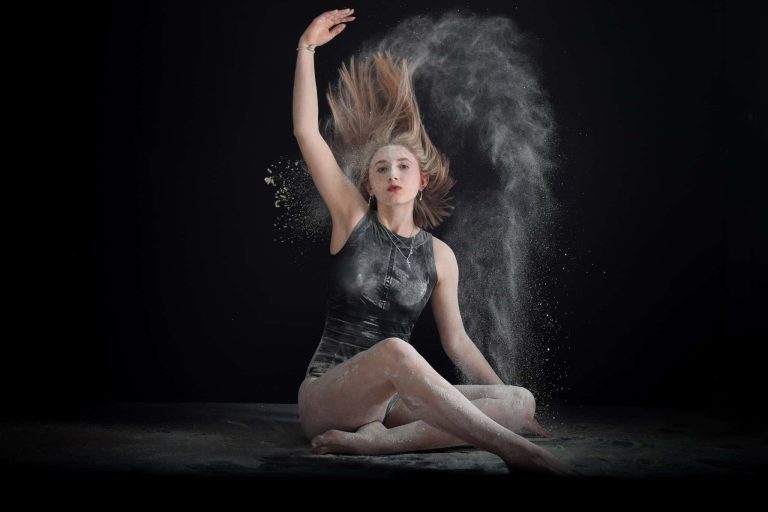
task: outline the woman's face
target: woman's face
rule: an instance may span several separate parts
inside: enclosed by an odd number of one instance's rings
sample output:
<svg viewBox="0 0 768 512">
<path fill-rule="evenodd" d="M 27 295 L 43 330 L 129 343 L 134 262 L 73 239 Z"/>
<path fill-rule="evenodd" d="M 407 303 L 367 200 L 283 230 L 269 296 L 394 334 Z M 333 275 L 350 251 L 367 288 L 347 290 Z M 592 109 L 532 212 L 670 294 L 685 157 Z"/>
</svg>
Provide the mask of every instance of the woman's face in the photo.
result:
<svg viewBox="0 0 768 512">
<path fill-rule="evenodd" d="M 369 181 L 367 185 L 368 194 L 375 196 L 378 203 L 391 204 L 391 205 L 407 203 L 413 200 L 428 182 L 428 176 L 422 175 L 415 157 L 410 151 L 400 145 L 388 145 L 379 149 L 374 155 L 369 166 Z M 390 188 L 395 185 L 401 188 Z"/>
</svg>

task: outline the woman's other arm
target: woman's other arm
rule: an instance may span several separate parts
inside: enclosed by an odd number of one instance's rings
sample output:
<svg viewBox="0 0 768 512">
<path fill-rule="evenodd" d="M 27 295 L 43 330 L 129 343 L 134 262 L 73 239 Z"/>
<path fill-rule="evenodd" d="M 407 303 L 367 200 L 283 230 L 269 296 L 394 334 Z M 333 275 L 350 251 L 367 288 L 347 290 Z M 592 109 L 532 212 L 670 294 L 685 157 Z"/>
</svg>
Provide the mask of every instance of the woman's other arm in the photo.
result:
<svg viewBox="0 0 768 512">
<path fill-rule="evenodd" d="M 462 372 L 467 375 L 472 383 L 489 385 L 498 384 L 504 384 L 503 380 L 497 375 L 490 365 L 487 360 L 467 334 L 463 334 L 463 340 L 456 345 L 451 355 L 451 359 Z"/>
<path fill-rule="evenodd" d="M 496 373 L 478 348 L 465 331 L 459 308 L 458 295 L 459 269 L 455 255 L 449 246 L 437 237 L 433 237 L 433 245 L 438 276 L 438 281 L 433 291 L 431 299 L 434 316 L 444 350 L 449 359 L 468 377 L 473 384 L 483 384 L 487 385 L 504 383 Z"/>
</svg>

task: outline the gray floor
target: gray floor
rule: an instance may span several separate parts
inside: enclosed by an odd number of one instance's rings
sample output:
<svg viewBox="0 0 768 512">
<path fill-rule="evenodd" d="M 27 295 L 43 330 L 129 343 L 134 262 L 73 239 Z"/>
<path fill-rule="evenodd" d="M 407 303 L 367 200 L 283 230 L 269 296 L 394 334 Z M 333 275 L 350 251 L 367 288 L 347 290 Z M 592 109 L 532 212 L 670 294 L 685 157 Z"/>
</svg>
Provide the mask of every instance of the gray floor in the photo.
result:
<svg viewBox="0 0 768 512">
<path fill-rule="evenodd" d="M 300 430 L 296 404 L 212 403 L 107 403 L 90 405 L 60 419 L 15 417 L 0 423 L 0 443 L 5 470 L 16 477 L 43 475 L 89 476 L 98 475 L 156 477 L 160 476 L 253 479 L 317 479 L 340 478 L 371 479 L 417 478 L 421 477 L 490 479 L 509 476 L 502 460 L 492 454 L 469 447 L 380 456 L 313 455 Z M 528 437 L 583 472 L 589 480 L 636 481 L 698 479 L 741 481 L 762 481 L 768 467 L 768 435 L 757 411 L 701 411 L 673 408 L 609 407 L 561 407 L 556 410 L 540 409 L 536 418 L 556 435 L 552 438 Z"/>
</svg>

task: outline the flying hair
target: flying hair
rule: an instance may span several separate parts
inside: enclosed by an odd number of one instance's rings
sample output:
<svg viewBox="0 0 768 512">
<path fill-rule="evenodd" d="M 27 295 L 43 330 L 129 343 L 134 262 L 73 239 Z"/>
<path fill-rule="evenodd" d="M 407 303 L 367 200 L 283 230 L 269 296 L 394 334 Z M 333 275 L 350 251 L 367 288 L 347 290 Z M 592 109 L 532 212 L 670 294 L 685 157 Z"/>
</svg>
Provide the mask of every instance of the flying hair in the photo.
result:
<svg viewBox="0 0 768 512">
<path fill-rule="evenodd" d="M 369 165 L 373 156 L 379 148 L 389 145 L 402 145 L 415 156 L 421 173 L 429 176 L 429 183 L 423 191 L 423 199 L 414 201 L 414 224 L 422 228 L 431 229 L 441 224 L 453 211 L 452 197 L 446 197 L 456 182 L 449 174 L 449 160 L 431 141 L 424 127 L 415 94 L 412 78 L 414 69 L 410 61 L 405 58 L 395 58 L 387 51 L 379 51 L 357 61 L 353 55 L 348 63 L 342 63 L 336 84 L 329 84 L 326 95 L 332 114 L 325 122 L 323 128 L 324 137 L 345 173 L 359 189 L 363 197 L 368 199 L 367 188 Z M 376 209 L 375 198 L 370 208 Z"/>
</svg>

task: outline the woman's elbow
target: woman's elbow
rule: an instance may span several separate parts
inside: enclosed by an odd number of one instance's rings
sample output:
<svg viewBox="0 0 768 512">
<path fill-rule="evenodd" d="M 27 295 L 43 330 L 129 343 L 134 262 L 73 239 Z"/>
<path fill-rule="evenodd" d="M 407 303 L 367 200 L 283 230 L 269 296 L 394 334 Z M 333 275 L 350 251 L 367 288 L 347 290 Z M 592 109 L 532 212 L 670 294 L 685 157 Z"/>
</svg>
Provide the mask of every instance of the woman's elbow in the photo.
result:
<svg viewBox="0 0 768 512">
<path fill-rule="evenodd" d="M 449 358 L 454 359 L 458 357 L 463 353 L 467 346 L 471 341 L 465 333 L 460 334 L 449 338 L 442 339 L 442 345 Z"/>
</svg>

